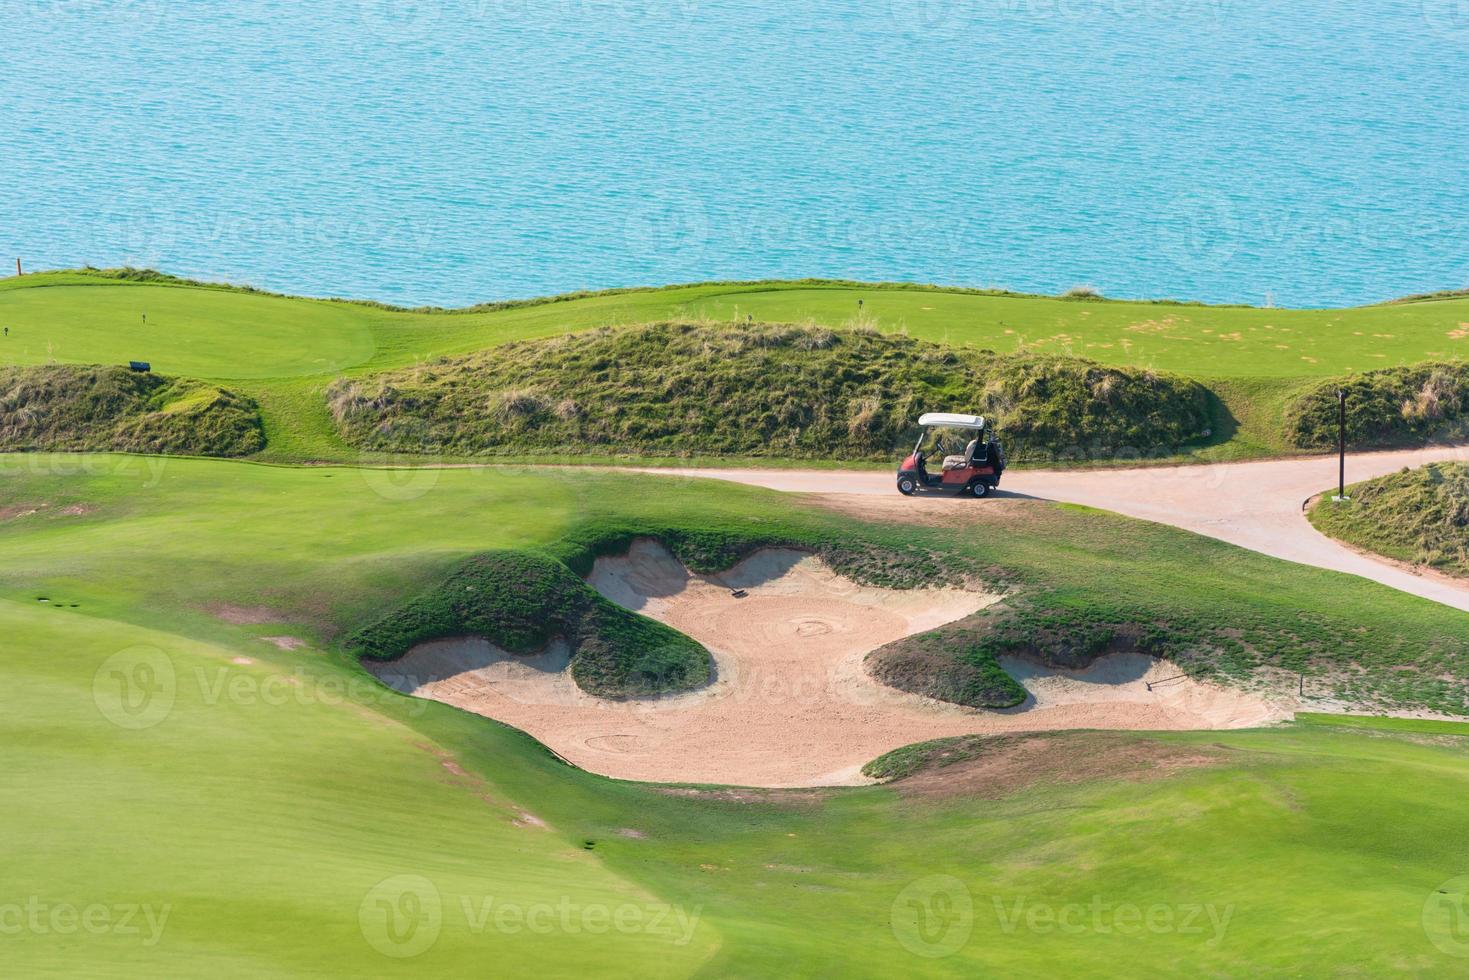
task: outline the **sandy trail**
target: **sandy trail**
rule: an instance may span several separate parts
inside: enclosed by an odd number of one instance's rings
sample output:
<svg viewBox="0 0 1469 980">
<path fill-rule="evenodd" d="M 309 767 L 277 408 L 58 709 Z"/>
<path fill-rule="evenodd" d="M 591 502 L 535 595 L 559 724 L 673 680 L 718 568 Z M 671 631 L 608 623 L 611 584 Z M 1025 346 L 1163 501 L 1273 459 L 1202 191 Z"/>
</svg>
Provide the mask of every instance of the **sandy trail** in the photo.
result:
<svg viewBox="0 0 1469 980">
<path fill-rule="evenodd" d="M 860 784 L 860 766 L 886 751 L 921 740 L 960 734 L 1083 728 L 1124 729 L 1182 729 L 1246 727 L 1288 717 L 1295 705 L 1177 677 L 1177 668 L 1138 654 L 1115 654 L 1080 672 L 1052 671 L 1018 660 L 1005 665 L 1033 695 L 1026 704 L 1003 712 L 968 709 L 896 691 L 872 681 L 861 667 L 865 654 L 886 643 L 966 616 L 998 599 L 989 593 L 955 590 L 889 590 L 860 586 L 835 574 L 816 558 L 785 550 L 766 550 L 718 576 L 692 575 L 659 544 L 642 540 L 624 557 L 599 559 L 588 581 L 611 600 L 673 626 L 703 643 L 714 655 L 718 678 L 704 690 L 674 697 L 618 702 L 580 692 L 566 670 L 567 650 L 556 643 L 535 657 L 512 656 L 477 638 L 425 643 L 397 661 L 372 668 L 384 681 L 401 691 L 446 702 L 522 728 L 580 767 L 618 778 L 778 787 Z M 749 590 L 745 599 L 731 597 L 733 587 Z"/>
<path fill-rule="evenodd" d="M 1304 500 L 1337 484 L 1337 458 L 1333 456 L 1236 463 L 1098 470 L 1010 470 L 1004 475 L 1003 492 L 1090 506 L 1189 530 L 1278 558 L 1352 574 L 1469 612 L 1469 583 L 1434 575 L 1421 575 L 1392 562 L 1352 550 L 1317 532 L 1301 511 Z M 884 472 L 733 469 L 649 469 L 645 472 L 720 479 L 791 492 L 897 496 L 892 474 Z M 1402 468 L 1444 461 L 1469 462 L 1469 445 L 1348 455 L 1347 483 L 1379 477 Z M 909 500 L 912 507 L 986 506 L 980 502 L 936 496 Z"/>
</svg>

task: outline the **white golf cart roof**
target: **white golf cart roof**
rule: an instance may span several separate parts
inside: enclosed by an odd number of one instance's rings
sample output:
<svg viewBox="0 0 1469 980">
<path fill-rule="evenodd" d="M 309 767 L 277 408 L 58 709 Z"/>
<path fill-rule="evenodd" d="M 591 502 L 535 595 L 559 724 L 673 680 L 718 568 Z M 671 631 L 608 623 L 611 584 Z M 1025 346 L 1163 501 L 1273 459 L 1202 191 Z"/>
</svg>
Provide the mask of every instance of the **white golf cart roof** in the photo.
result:
<svg viewBox="0 0 1469 980">
<path fill-rule="evenodd" d="M 980 416 L 948 413 L 925 413 L 919 419 L 919 426 L 940 426 L 979 429 L 985 428 L 986 423 L 984 417 Z"/>
</svg>

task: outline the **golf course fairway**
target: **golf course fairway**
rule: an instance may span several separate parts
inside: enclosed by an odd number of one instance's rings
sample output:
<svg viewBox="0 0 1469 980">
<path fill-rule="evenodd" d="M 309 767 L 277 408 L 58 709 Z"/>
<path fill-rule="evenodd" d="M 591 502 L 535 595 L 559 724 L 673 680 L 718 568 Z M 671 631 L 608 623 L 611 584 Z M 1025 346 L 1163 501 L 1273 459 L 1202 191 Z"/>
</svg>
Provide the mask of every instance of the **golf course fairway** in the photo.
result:
<svg viewBox="0 0 1469 980">
<path fill-rule="evenodd" d="M 449 974 L 483 970 L 688 976 L 953 974 L 1312 973 L 1323 961 L 1352 963 L 1362 971 L 1457 975 L 1467 951 L 1448 917 L 1464 886 L 1469 744 L 1453 725 L 1425 731 L 1343 727 L 1340 719 L 1254 730 L 1186 733 L 1061 733 L 984 743 L 885 786 L 775 791 L 617 782 L 572 768 L 525 735 L 493 721 L 387 690 L 340 650 L 341 635 L 438 579 L 464 555 L 496 548 L 557 548 L 611 534 L 797 537 L 838 533 L 944 549 L 956 539 L 941 528 L 859 526 L 836 512 L 769 492 L 714 483 L 592 472 L 568 482 L 512 467 L 391 471 L 142 457 L 43 455 L 0 456 L 0 609 L 5 639 L 3 764 L 11 776 L 0 826 L 11 847 L 0 919 L 7 965 L 18 974 Z M 1152 525 L 1040 503 L 1018 524 L 1013 513 L 957 539 L 1012 581 L 1041 583 L 1066 545 L 1067 577 L 1047 581 L 1086 605 L 1102 586 L 1150 590 L 1176 610 L 1195 609 L 1204 577 L 1235 607 L 1295 621 L 1308 593 L 1320 610 L 1345 609 L 1384 634 L 1445 635 L 1455 615 L 1418 599 Z"/>
</svg>

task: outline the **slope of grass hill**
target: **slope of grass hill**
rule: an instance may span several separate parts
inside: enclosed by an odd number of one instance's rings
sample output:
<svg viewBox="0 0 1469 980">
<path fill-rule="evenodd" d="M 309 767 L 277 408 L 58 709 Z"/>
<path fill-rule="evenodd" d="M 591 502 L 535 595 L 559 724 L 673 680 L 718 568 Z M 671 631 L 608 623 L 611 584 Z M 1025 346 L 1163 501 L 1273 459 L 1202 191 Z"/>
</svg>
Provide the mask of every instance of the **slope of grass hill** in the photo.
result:
<svg viewBox="0 0 1469 980">
<path fill-rule="evenodd" d="M 1455 575 L 1469 576 L 1469 466 L 1461 463 L 1441 463 L 1402 471 L 1348 487 L 1348 501 L 1335 501 L 1323 496 L 1310 511 L 1310 519 L 1319 530 L 1361 549 Z"/>
<path fill-rule="evenodd" d="M 1014 460 L 1065 458 L 1069 455 L 1137 453 L 1144 447 L 1167 447 L 1169 452 L 1209 436 L 1210 405 L 1204 388 L 1181 378 L 1061 357 L 1027 354 L 1001 354 L 877 333 L 784 325 L 660 324 L 503 345 L 484 352 L 333 385 L 327 395 L 346 442 L 367 450 L 460 456 L 538 452 L 660 456 L 713 455 L 890 460 L 894 450 L 915 440 L 919 415 L 942 405 L 993 416 Z"/>
</svg>

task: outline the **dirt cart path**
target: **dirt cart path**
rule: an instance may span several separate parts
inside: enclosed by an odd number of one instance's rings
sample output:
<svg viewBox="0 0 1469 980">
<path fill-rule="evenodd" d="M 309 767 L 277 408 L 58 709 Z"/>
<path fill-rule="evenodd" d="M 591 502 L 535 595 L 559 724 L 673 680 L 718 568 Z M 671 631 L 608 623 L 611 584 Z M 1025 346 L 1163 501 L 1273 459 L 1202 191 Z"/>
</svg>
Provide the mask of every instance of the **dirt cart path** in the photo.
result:
<svg viewBox="0 0 1469 980">
<path fill-rule="evenodd" d="M 1275 557 L 1359 576 L 1469 612 L 1469 584 L 1431 573 L 1419 574 L 1401 566 L 1354 551 L 1317 532 L 1305 517 L 1302 504 L 1310 497 L 1337 484 L 1337 458 L 1333 456 L 1223 464 L 1096 470 L 1010 470 L 1004 477 L 1002 492 L 1095 507 L 1196 532 Z M 645 472 L 721 479 L 783 491 L 897 496 L 891 473 L 739 469 L 650 469 Z M 1442 461 L 1469 461 L 1469 445 L 1348 455 L 1347 483 L 1374 478 L 1404 467 Z M 927 497 L 910 500 L 913 507 L 929 506 L 948 498 Z"/>
</svg>

